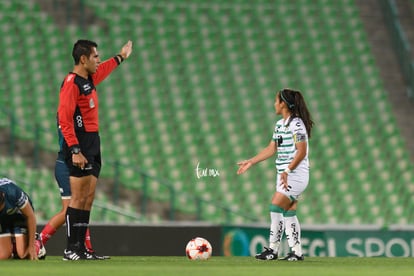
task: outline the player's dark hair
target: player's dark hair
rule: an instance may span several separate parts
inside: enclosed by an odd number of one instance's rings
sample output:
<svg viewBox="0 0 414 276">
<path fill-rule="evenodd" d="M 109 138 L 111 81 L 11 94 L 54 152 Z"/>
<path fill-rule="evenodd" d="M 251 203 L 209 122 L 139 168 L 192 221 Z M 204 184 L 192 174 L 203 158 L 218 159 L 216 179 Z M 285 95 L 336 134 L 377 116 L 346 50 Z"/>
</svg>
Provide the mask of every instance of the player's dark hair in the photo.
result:
<svg viewBox="0 0 414 276">
<path fill-rule="evenodd" d="M 311 136 L 311 131 L 314 124 L 307 106 L 302 94 L 298 91 L 286 88 L 279 91 L 278 96 L 281 101 L 285 102 L 292 114 L 289 123 L 295 117 L 301 118 L 305 125 L 309 139 Z"/>
<path fill-rule="evenodd" d="M 88 40 L 79 40 L 74 44 L 72 52 L 72 56 L 74 60 L 75 65 L 79 64 L 81 56 L 84 55 L 88 57 L 91 55 L 93 46 L 94 47 L 97 48 L 98 46 L 96 42 Z"/>
</svg>

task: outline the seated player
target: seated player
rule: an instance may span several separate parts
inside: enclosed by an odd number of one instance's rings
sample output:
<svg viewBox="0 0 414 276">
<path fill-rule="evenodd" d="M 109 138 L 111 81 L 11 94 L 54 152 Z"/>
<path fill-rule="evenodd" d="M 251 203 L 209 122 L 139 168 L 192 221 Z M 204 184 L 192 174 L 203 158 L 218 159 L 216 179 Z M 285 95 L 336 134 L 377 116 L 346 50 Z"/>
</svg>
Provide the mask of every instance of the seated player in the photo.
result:
<svg viewBox="0 0 414 276">
<path fill-rule="evenodd" d="M 44 259 L 46 255 L 46 251 L 39 237 L 36 232 L 36 220 L 32 203 L 28 195 L 10 179 L 4 178 L 0 178 L 0 260 L 13 258 L 18 259 L 27 259 L 31 260 Z"/>
</svg>

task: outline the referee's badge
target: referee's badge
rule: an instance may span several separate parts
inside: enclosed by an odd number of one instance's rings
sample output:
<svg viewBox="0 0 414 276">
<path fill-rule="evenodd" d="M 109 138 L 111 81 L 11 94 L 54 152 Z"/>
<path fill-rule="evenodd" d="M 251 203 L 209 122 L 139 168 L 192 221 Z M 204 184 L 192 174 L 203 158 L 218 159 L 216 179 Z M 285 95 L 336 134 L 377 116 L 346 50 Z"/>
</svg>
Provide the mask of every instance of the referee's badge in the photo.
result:
<svg viewBox="0 0 414 276">
<path fill-rule="evenodd" d="M 90 98 L 89 103 L 90 108 L 94 108 L 95 106 L 95 104 L 93 98 Z"/>
</svg>

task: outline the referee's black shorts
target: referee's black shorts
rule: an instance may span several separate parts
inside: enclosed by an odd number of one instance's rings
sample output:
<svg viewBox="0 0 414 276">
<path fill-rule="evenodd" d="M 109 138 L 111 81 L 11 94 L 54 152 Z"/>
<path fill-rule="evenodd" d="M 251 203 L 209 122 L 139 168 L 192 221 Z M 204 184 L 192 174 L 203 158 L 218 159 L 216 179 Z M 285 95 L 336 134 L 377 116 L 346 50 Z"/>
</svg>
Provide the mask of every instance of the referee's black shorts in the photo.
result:
<svg viewBox="0 0 414 276">
<path fill-rule="evenodd" d="M 100 137 L 98 132 L 76 132 L 77 140 L 78 138 L 80 148 L 82 153 L 89 162 L 83 170 L 78 167 L 74 166 L 72 160 L 72 154 L 66 142 L 63 143 L 62 150 L 64 154 L 65 158 L 65 162 L 69 169 L 70 176 L 79 177 L 93 175 L 98 178 L 100 173 L 101 167 L 101 156 L 100 141 Z"/>
</svg>

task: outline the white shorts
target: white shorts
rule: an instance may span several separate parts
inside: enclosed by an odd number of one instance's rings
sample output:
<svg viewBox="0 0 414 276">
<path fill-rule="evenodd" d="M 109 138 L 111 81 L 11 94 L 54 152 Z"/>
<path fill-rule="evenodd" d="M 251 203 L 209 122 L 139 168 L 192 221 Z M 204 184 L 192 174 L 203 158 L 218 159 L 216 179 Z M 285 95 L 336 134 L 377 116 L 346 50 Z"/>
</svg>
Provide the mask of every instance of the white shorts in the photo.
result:
<svg viewBox="0 0 414 276">
<path fill-rule="evenodd" d="M 298 200 L 300 196 L 305 190 L 308 185 L 309 181 L 309 172 L 305 172 L 296 170 L 297 171 L 291 172 L 288 176 L 288 184 L 289 188 L 288 190 L 284 189 L 284 185 L 280 185 L 281 183 L 280 178 L 280 174 L 277 174 L 276 189 L 276 191 L 285 195 L 291 199 L 293 201 L 294 201 Z"/>
</svg>

